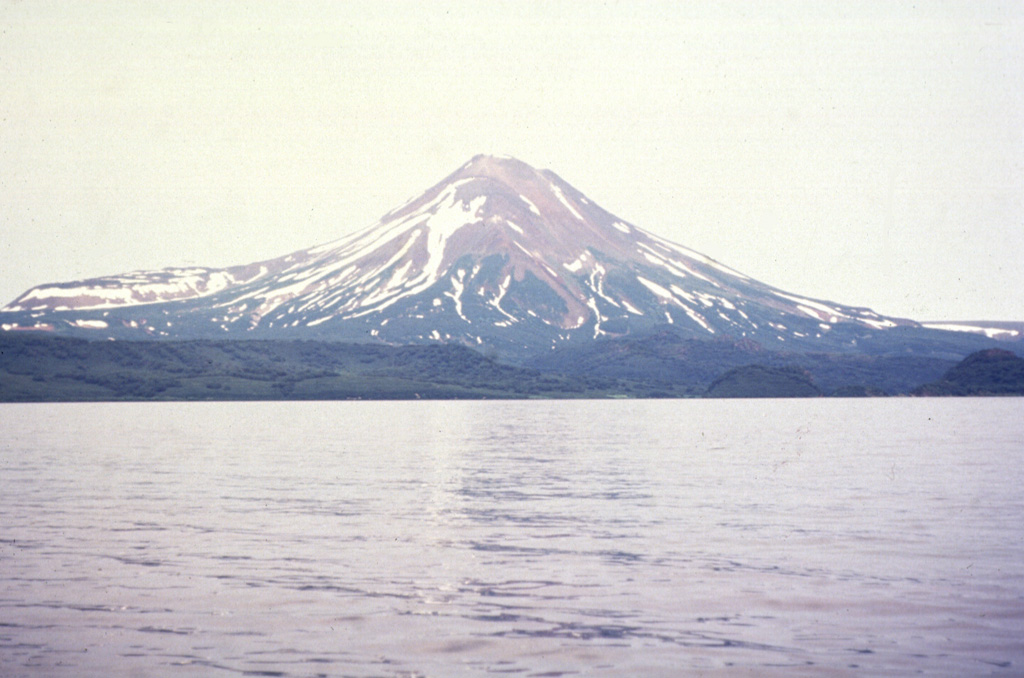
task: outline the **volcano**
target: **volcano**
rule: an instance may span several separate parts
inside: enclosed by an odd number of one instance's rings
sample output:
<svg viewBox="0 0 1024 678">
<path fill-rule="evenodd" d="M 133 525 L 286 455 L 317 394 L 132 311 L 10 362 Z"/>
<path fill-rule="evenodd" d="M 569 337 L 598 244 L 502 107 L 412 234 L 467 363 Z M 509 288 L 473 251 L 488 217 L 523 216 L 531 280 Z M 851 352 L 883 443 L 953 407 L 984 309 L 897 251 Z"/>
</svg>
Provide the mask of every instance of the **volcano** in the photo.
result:
<svg viewBox="0 0 1024 678">
<path fill-rule="evenodd" d="M 170 268 L 33 287 L 0 311 L 3 329 L 35 329 L 100 338 L 301 338 L 398 344 L 438 342 L 457 343 L 503 355 L 521 357 L 601 339 L 641 335 L 668 326 L 686 338 L 749 341 L 787 350 L 848 351 L 875 335 L 900 328 L 927 331 L 919 323 L 780 290 L 753 279 L 710 258 L 644 230 L 607 212 L 551 171 L 539 170 L 512 158 L 479 155 L 415 199 L 384 215 L 376 224 L 341 239 L 270 260 L 226 268 Z"/>
</svg>

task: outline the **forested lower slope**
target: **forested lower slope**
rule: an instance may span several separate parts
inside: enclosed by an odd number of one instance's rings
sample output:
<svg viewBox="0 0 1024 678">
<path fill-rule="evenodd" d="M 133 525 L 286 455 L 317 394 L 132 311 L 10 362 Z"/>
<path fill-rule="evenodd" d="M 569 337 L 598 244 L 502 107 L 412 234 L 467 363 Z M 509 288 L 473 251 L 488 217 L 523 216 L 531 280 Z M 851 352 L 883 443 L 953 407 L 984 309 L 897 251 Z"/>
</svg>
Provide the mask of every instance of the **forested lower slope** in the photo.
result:
<svg viewBox="0 0 1024 678">
<path fill-rule="evenodd" d="M 469 349 L 455 345 L 393 346 L 306 341 L 96 341 L 0 332 L 0 401 L 310 399 L 601 397 L 614 394 L 645 395 L 639 386 L 608 378 L 568 377 L 504 365 Z"/>
</svg>

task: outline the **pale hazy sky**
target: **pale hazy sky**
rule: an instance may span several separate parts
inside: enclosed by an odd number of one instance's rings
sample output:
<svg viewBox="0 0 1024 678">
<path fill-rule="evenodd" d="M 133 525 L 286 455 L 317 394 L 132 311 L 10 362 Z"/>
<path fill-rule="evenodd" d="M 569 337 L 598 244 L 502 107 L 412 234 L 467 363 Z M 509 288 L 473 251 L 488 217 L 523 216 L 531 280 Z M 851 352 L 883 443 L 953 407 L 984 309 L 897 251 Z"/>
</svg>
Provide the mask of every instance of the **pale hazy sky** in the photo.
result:
<svg viewBox="0 0 1024 678">
<path fill-rule="evenodd" d="M 919 319 L 1024 320 L 1024 2 L 483 2 L 0 2 L 0 305 L 36 284 L 164 266 L 242 264 L 333 240 L 363 227 L 439 180 L 477 153 L 507 154 L 555 172 L 619 217 L 720 260 L 733 268 L 788 291 Z"/>
</svg>

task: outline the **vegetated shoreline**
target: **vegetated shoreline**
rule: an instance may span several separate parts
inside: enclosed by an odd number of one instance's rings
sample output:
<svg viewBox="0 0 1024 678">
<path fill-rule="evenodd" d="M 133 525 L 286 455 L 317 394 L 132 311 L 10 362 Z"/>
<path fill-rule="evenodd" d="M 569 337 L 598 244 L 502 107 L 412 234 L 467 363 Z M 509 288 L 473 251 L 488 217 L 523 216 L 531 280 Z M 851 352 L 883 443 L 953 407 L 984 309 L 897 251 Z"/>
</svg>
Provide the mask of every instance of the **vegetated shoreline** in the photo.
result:
<svg viewBox="0 0 1024 678">
<path fill-rule="evenodd" d="M 1000 348 L 981 351 L 950 367 L 941 361 L 930 368 L 937 378 L 896 394 L 864 383 L 846 383 L 827 392 L 815 382 L 814 366 L 749 364 L 722 370 L 710 384 L 696 379 L 674 379 L 661 363 L 633 365 L 632 370 L 595 369 L 595 374 L 507 365 L 462 346 L 447 344 L 397 346 L 294 340 L 87 341 L 83 339 L 3 333 L 0 337 L 0 402 L 127 402 L 507 399 L 728 398 L 931 396 L 1024 396 L 1024 359 Z"/>
</svg>

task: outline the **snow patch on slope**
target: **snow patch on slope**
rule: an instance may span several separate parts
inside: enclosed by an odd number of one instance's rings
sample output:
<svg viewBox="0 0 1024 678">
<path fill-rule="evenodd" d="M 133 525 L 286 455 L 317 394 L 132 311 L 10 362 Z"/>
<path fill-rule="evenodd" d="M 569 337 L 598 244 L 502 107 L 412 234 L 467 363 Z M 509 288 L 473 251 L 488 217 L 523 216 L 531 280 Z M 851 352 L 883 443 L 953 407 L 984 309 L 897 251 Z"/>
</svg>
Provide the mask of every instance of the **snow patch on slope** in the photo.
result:
<svg viewBox="0 0 1024 678">
<path fill-rule="evenodd" d="M 996 328 L 956 324 L 932 323 L 922 323 L 922 326 L 931 329 L 950 331 L 974 333 L 981 333 L 990 338 L 1001 338 L 1016 337 L 1020 335 L 1019 331 L 1010 329 Z"/>
<path fill-rule="evenodd" d="M 585 218 L 569 203 L 562 191 L 558 186 L 553 183 L 549 185 L 560 202 L 579 220 L 585 222 Z"/>
<path fill-rule="evenodd" d="M 79 300 L 74 305 L 75 310 L 87 310 L 112 308 L 210 296 L 227 288 L 237 281 L 233 276 L 223 271 L 209 271 L 205 269 L 166 269 L 155 273 L 140 272 L 102 280 L 93 285 L 83 285 L 75 287 L 44 286 L 31 290 L 20 299 L 18 304 L 7 308 L 6 311 L 19 311 L 51 308 L 57 310 L 69 308 L 67 304 L 53 304 L 50 300 Z M 32 300 L 47 302 L 40 305 L 27 304 Z M 154 280 L 149 276 L 158 276 L 163 279 Z"/>
</svg>

